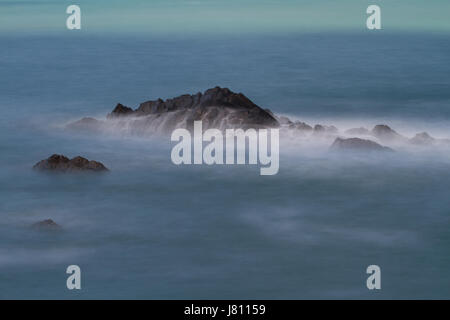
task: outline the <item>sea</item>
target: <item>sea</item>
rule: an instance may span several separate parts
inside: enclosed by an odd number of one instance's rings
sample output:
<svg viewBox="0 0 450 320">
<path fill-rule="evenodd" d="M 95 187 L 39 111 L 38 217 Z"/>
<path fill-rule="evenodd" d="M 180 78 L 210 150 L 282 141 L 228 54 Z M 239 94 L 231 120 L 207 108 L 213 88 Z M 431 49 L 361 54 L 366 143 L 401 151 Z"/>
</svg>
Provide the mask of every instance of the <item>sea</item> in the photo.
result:
<svg viewBox="0 0 450 320">
<path fill-rule="evenodd" d="M 424 131 L 437 138 L 450 138 L 450 37 L 444 33 L 381 32 L 371 33 L 320 32 L 274 35 L 175 36 L 65 33 L 57 34 L 0 34 L 0 299 L 446 299 L 450 298 L 450 147 L 401 149 L 390 155 L 335 156 L 324 147 L 292 142 L 281 144 L 279 174 L 261 177 L 258 166 L 174 165 L 169 157 L 173 144 L 169 138 L 65 131 L 66 124 L 87 116 L 103 120 L 119 102 L 135 109 L 143 101 L 193 94 L 218 85 L 242 93 L 264 109 L 312 124 L 335 125 L 340 130 L 386 124 L 409 138 Z M 111 171 L 106 174 L 46 174 L 32 170 L 33 164 L 56 153 L 72 157 L 80 155 L 104 163 Z M 66 269 L 72 264 L 81 268 L 81 290 L 68 290 Z M 381 271 L 381 289 L 367 289 L 367 266 L 378 265 Z M 52 219 L 62 227 L 58 232 L 35 230 L 29 226 L 44 219 Z"/>
</svg>

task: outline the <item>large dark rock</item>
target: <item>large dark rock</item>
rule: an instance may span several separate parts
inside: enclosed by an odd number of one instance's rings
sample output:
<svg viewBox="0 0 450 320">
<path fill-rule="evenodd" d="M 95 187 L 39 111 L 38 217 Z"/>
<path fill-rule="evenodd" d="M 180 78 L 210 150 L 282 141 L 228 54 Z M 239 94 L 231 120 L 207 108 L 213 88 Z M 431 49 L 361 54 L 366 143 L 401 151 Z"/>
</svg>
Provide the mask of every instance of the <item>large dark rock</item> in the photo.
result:
<svg viewBox="0 0 450 320">
<path fill-rule="evenodd" d="M 352 138 L 344 139 L 338 137 L 331 146 L 330 150 L 344 151 L 342 150 L 363 151 L 365 152 L 370 151 L 393 151 L 392 149 L 381 145 L 373 141 L 357 138 Z"/>
<path fill-rule="evenodd" d="M 79 172 L 83 171 L 92 172 L 103 172 L 108 170 L 102 163 L 95 161 L 89 161 L 88 159 L 78 156 L 72 159 L 67 158 L 63 155 L 54 154 L 50 157 L 37 163 L 37 164 L 33 166 L 33 169 L 43 171 L 66 172 Z"/>
<path fill-rule="evenodd" d="M 40 230 L 60 230 L 62 229 L 61 226 L 56 223 L 52 220 L 51 219 L 47 219 L 35 223 L 31 226 L 33 229 Z"/>
<path fill-rule="evenodd" d="M 278 127 L 279 123 L 271 113 L 261 108 L 255 104 L 242 93 L 235 93 L 226 88 L 215 87 L 207 90 L 203 93 L 198 93 L 194 95 L 182 95 L 173 99 L 148 101 L 143 103 L 135 110 L 119 104 L 107 118 L 114 118 L 126 116 L 143 117 L 148 115 L 150 120 L 145 123 L 141 122 L 135 122 L 135 125 L 152 125 L 160 125 L 162 122 L 165 126 L 164 131 L 169 131 L 179 127 L 193 128 L 192 127 L 194 121 L 203 121 L 203 128 L 247 128 Z"/>
</svg>

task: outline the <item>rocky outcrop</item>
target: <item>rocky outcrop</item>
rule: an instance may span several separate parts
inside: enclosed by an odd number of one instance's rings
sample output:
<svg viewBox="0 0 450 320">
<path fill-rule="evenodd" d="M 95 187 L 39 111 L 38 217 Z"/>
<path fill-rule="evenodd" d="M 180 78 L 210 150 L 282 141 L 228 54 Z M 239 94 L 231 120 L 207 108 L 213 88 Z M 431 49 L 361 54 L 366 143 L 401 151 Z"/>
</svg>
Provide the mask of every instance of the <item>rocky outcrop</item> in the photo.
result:
<svg viewBox="0 0 450 320">
<path fill-rule="evenodd" d="M 203 121 L 203 128 L 217 128 L 221 129 L 230 128 L 258 128 L 277 127 L 280 125 L 276 118 L 269 112 L 261 108 L 255 104 L 242 93 L 235 93 L 226 88 L 215 87 L 207 90 L 203 94 L 199 93 L 192 95 L 185 94 L 175 98 L 165 100 L 159 99 L 142 103 L 136 110 L 132 110 L 131 108 L 118 104 L 112 112 L 108 115 L 108 119 L 114 119 L 126 117 L 133 117 L 137 119 L 132 124 L 137 127 L 143 127 L 151 125 L 155 127 L 159 127 L 162 131 L 171 131 L 176 128 L 183 128 L 192 129 L 194 121 Z"/>
<path fill-rule="evenodd" d="M 40 230 L 60 230 L 62 229 L 61 226 L 56 223 L 52 220 L 51 219 L 47 219 L 35 223 L 31 226 L 33 229 Z"/>
<path fill-rule="evenodd" d="M 330 150 L 341 151 L 349 150 L 354 151 L 361 151 L 365 152 L 372 151 L 393 151 L 391 148 L 383 146 L 373 141 L 357 138 L 352 138 L 344 139 L 338 137 L 330 147 Z"/>
<path fill-rule="evenodd" d="M 95 161 L 89 161 L 88 159 L 78 156 L 72 159 L 67 158 L 63 155 L 54 154 L 50 157 L 37 163 L 37 164 L 33 166 L 33 169 L 41 171 L 62 172 L 80 172 L 84 171 L 89 172 L 102 172 L 109 171 L 102 163 Z"/>
<path fill-rule="evenodd" d="M 143 102 L 135 110 L 119 102 L 105 120 L 99 120 L 87 117 L 67 125 L 66 128 L 80 132 L 85 132 L 105 134 L 116 134 L 122 136 L 146 136 L 171 134 L 177 128 L 193 129 L 194 121 L 202 121 L 203 130 L 211 128 L 222 130 L 239 128 L 243 129 L 280 128 L 280 136 L 291 138 L 331 140 L 337 138 L 340 132 L 335 126 L 318 124 L 314 126 L 297 120 L 292 120 L 285 116 L 277 116 L 268 109 L 263 109 L 254 103 L 242 93 L 235 93 L 226 88 L 216 87 L 194 95 L 186 94 L 170 99 L 164 100 L 160 99 Z M 421 133 L 410 139 L 401 135 L 385 124 L 378 124 L 371 130 L 361 127 L 356 127 L 345 131 L 345 135 L 352 137 L 372 137 L 384 144 L 433 145 L 450 144 L 450 140 L 444 139 L 434 139 L 426 133 Z"/>
</svg>

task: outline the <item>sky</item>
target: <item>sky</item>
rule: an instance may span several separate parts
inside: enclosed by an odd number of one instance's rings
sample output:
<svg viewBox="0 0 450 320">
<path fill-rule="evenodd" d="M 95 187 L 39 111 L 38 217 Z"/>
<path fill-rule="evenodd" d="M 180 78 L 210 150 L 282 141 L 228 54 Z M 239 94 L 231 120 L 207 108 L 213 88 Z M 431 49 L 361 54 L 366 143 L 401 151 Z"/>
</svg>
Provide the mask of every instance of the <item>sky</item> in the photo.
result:
<svg viewBox="0 0 450 320">
<path fill-rule="evenodd" d="M 0 0 L 0 33 L 67 32 L 65 22 L 67 18 L 66 9 L 68 5 L 75 4 L 81 6 L 82 20 L 82 32 L 115 33 L 194 34 L 206 34 L 285 33 L 345 31 L 358 32 L 366 30 L 366 8 L 372 4 L 379 5 L 381 9 L 383 30 L 394 31 L 450 33 L 450 0 L 444 0 L 120 0 L 80 0 L 76 1 L 58 0 Z"/>
</svg>

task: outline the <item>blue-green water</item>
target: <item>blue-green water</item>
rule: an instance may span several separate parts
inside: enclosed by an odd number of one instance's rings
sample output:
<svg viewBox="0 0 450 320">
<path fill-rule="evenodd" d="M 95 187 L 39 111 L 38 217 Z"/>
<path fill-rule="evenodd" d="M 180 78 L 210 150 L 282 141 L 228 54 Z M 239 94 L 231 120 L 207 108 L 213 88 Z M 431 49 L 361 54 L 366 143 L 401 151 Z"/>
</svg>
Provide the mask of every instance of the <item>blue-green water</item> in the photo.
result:
<svg viewBox="0 0 450 320">
<path fill-rule="evenodd" d="M 268 36 L 177 37 L 92 35 L 41 36 L 1 35 L 0 42 L 0 298 L 412 298 L 449 298 L 450 205 L 448 195 L 450 184 L 450 154 L 447 149 L 401 152 L 382 158 L 340 158 L 313 148 L 281 148 L 280 173 L 274 177 L 260 176 L 258 167 L 177 167 L 170 162 L 170 140 L 70 134 L 60 128 L 66 122 L 86 116 L 104 117 L 119 102 L 134 107 L 142 101 L 198 92 L 217 85 L 242 92 L 262 107 L 311 122 L 336 124 L 342 128 L 386 122 L 406 135 L 426 130 L 434 136 L 450 138 L 450 38 L 445 35 L 406 34 L 349 34 L 319 33 L 298 35 Z M 104 162 L 112 172 L 101 176 L 48 176 L 31 171 L 32 164 L 54 153 L 83 156 Z M 382 269 L 382 290 L 374 293 L 366 288 L 366 266 L 377 263 Z M 65 268 L 74 263 L 82 269 L 82 291 L 67 291 Z M 64 232 L 54 234 L 30 230 L 29 224 L 49 217 L 64 227 Z"/>
</svg>

